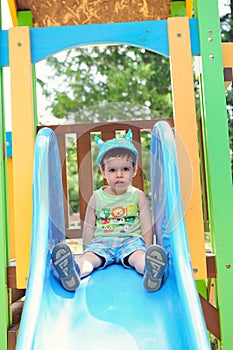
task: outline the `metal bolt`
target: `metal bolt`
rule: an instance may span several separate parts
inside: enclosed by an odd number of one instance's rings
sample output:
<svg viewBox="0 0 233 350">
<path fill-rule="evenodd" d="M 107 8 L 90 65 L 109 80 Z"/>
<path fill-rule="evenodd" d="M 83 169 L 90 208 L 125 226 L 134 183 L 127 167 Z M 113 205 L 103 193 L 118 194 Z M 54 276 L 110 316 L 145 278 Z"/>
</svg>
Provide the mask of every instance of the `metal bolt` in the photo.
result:
<svg viewBox="0 0 233 350">
<path fill-rule="evenodd" d="M 177 33 L 177 37 L 180 38 L 182 37 L 182 33 L 178 32 L 180 33 Z"/>
<path fill-rule="evenodd" d="M 208 37 L 208 42 L 212 42 L 214 40 L 210 37 Z"/>
<path fill-rule="evenodd" d="M 19 48 L 20 47 L 23 45 L 22 42 L 18 42 L 17 44 Z"/>
<path fill-rule="evenodd" d="M 213 33 L 213 31 L 212 30 L 208 30 L 208 35 L 212 35 Z"/>
<path fill-rule="evenodd" d="M 226 269 L 230 269 L 231 267 L 231 265 L 230 264 L 226 264 Z"/>
<path fill-rule="evenodd" d="M 209 55 L 209 59 L 212 60 L 214 60 L 214 55 L 210 54 L 212 55 Z"/>
<path fill-rule="evenodd" d="M 198 272 L 198 268 L 193 268 L 193 272 L 196 273 Z"/>
</svg>

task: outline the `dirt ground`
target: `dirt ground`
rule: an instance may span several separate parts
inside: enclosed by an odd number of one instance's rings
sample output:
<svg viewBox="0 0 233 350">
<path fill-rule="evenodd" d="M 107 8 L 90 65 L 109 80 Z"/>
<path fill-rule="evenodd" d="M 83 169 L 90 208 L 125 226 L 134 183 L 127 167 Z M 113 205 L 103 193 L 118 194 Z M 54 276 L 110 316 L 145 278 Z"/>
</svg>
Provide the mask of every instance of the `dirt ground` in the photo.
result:
<svg viewBox="0 0 233 350">
<path fill-rule="evenodd" d="M 170 14 L 170 0 L 89 0 L 39 0 L 16 0 L 17 8 L 19 10 L 32 10 L 33 22 L 35 27 L 66 25 L 75 25 L 80 24 L 101 23 L 126 22 L 148 20 L 166 19 Z"/>
</svg>

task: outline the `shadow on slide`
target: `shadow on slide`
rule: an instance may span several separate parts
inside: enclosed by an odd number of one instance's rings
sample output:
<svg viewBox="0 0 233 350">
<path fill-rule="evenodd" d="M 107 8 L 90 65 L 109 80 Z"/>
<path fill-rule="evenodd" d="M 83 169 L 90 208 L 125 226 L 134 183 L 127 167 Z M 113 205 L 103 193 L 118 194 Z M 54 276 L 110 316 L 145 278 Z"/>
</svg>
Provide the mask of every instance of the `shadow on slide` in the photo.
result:
<svg viewBox="0 0 233 350">
<path fill-rule="evenodd" d="M 51 250 L 54 244 L 65 239 L 62 185 L 59 153 L 55 133 L 49 128 L 41 129 L 36 139 L 35 152 L 33 194 L 33 221 L 29 280 L 17 344 L 17 350 L 129 350 L 143 349 L 170 350 L 201 350 L 210 349 L 208 337 L 196 288 L 191 266 L 182 205 L 180 195 L 175 146 L 172 130 L 166 122 L 161 121 L 155 125 L 152 135 L 151 146 L 152 197 L 157 199 L 153 203 L 153 209 L 159 216 L 155 224 L 160 242 L 166 249 L 169 259 L 162 288 L 158 292 L 150 293 L 143 289 L 142 277 L 132 269 L 126 269 L 119 265 L 113 265 L 103 270 L 99 270 L 83 280 L 76 293 L 66 292 L 54 276 L 50 263 Z"/>
</svg>

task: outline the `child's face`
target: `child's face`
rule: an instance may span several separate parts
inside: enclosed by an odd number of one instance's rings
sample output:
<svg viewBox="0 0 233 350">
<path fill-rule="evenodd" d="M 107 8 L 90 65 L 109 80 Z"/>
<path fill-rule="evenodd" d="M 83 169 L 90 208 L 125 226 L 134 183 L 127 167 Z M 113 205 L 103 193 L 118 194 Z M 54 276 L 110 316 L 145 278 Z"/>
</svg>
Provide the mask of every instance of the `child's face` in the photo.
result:
<svg viewBox="0 0 233 350">
<path fill-rule="evenodd" d="M 116 193 L 117 194 L 122 194 L 126 192 L 128 187 L 131 183 L 133 178 L 136 174 L 136 169 L 133 165 L 132 160 L 127 157 L 114 157 L 110 158 L 109 158 L 104 161 L 105 166 L 103 170 L 101 167 L 101 172 L 104 178 L 106 178 L 110 187 L 111 187 L 112 191 Z"/>
</svg>

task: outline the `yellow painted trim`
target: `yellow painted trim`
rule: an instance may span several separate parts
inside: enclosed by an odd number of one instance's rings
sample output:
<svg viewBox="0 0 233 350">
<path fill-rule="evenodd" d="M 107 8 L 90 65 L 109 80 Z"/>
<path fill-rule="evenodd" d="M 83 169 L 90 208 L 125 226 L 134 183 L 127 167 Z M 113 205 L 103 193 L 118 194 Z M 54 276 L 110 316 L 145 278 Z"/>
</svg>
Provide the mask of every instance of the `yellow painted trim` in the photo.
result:
<svg viewBox="0 0 233 350">
<path fill-rule="evenodd" d="M 186 0 L 186 15 L 190 18 L 192 18 L 193 14 L 193 0 Z"/>
<path fill-rule="evenodd" d="M 13 25 L 13 26 L 17 26 L 18 25 L 17 10 L 16 1 L 14 0 L 8 0 L 8 4 L 10 12 Z"/>
<path fill-rule="evenodd" d="M 222 43 L 222 47 L 223 61 L 223 67 L 231 67 L 233 71 L 233 43 Z M 232 82 L 230 80 L 229 82 L 225 82 L 225 89 L 226 89 L 230 86 Z"/>
<path fill-rule="evenodd" d="M 9 215 L 9 222 L 10 242 L 10 259 L 14 259 L 16 258 L 15 253 L 15 244 L 14 225 L 14 210 L 13 191 L 13 173 L 12 166 L 13 168 L 12 162 L 12 158 L 8 158 L 7 161 L 7 166 L 8 186 L 8 195 Z"/>
<path fill-rule="evenodd" d="M 13 187 L 14 209 L 14 223 L 15 241 L 16 263 L 17 288 L 26 288 L 27 281 L 30 251 L 31 224 L 32 220 L 32 182 L 33 162 L 34 140 L 34 124 L 33 107 L 32 84 L 32 70 L 30 48 L 30 31 L 28 27 L 14 27 L 9 29 L 9 52 L 10 62 L 12 102 L 12 150 L 13 156 L 12 160 L 13 170 Z"/>
<path fill-rule="evenodd" d="M 233 43 L 222 43 L 223 62 L 223 66 L 226 67 L 232 67 L 233 69 Z"/>
<path fill-rule="evenodd" d="M 198 142 L 195 103 L 193 77 L 191 49 L 190 44 L 189 23 L 187 17 L 168 18 L 168 30 L 170 57 L 173 98 L 173 103 L 174 119 L 179 167 L 182 195 L 184 205 L 186 222 L 190 247 L 193 268 L 195 272 L 195 279 L 206 279 L 206 265 L 203 218 L 201 192 L 199 160 Z"/>
</svg>

